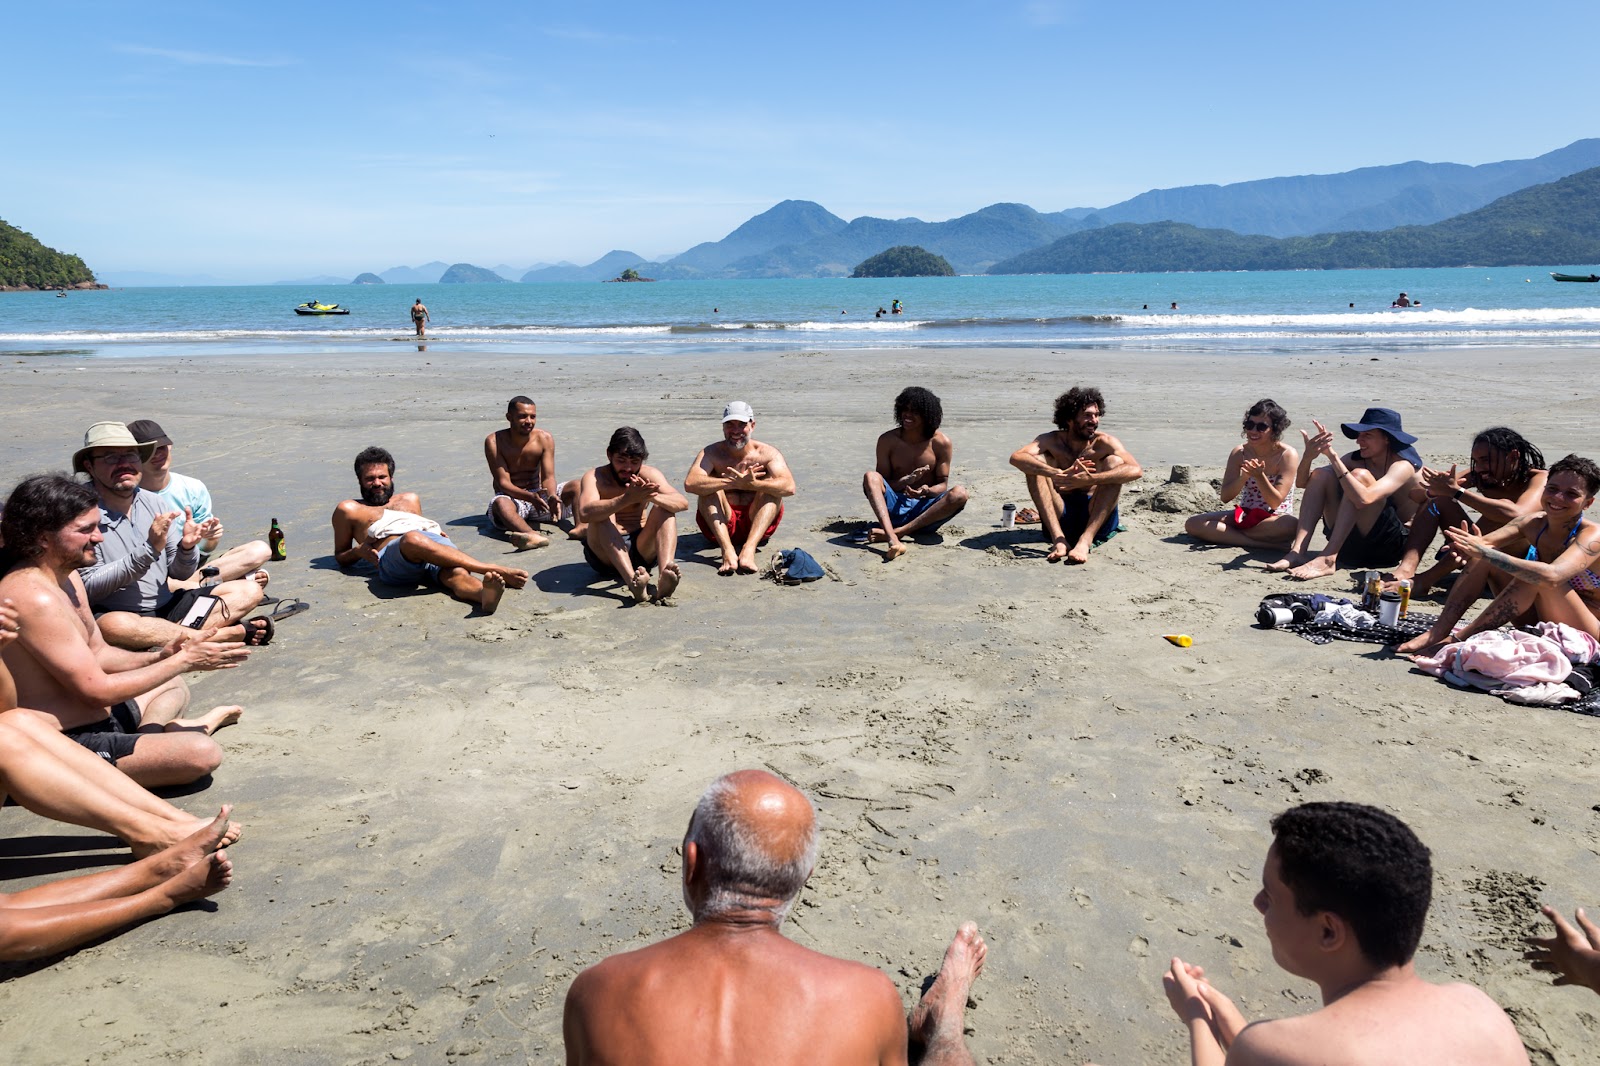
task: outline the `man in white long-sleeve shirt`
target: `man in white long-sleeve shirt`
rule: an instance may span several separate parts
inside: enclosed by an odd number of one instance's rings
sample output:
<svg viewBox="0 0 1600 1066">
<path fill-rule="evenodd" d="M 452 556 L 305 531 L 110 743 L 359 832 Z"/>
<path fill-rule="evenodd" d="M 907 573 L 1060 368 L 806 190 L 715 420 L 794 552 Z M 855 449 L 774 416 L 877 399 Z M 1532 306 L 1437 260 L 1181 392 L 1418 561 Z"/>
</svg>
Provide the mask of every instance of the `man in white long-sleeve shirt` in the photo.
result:
<svg viewBox="0 0 1600 1066">
<path fill-rule="evenodd" d="M 89 427 L 84 444 L 73 456 L 73 471 L 86 474 L 100 502 L 102 542 L 95 547 L 96 563 L 81 572 L 88 599 L 104 638 L 113 645 L 136 650 L 163 646 L 197 631 L 180 626 L 174 618 L 186 604 L 168 588 L 168 578 L 187 579 L 199 568 L 198 544 L 216 521 L 193 523 L 185 512 L 163 511 L 159 497 L 141 488 L 142 465 L 155 449 L 153 444 L 140 445 L 122 423 L 102 422 Z M 264 597 L 265 572 L 209 587 L 203 590 L 223 602 L 198 632 L 203 636 L 262 645 L 270 634 L 269 625 L 239 623 Z"/>
</svg>

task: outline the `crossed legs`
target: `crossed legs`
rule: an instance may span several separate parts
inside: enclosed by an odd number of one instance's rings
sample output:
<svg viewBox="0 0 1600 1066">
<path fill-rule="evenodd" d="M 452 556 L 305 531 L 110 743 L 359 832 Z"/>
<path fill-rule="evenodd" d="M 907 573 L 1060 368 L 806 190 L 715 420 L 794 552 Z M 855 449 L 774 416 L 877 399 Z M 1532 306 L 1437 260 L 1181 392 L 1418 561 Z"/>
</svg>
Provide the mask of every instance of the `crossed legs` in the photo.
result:
<svg viewBox="0 0 1600 1066">
<path fill-rule="evenodd" d="M 867 471 L 863 478 L 863 490 L 878 524 L 869 534 L 869 540 L 886 544 L 885 561 L 891 561 L 906 553 L 907 549 L 901 542 L 901 538 L 943 522 L 963 509 L 968 501 L 968 493 L 962 485 L 951 486 L 935 504 L 901 526 L 895 526 L 891 520 L 885 496 L 885 481 L 877 471 Z"/>
<path fill-rule="evenodd" d="M 448 542 L 442 543 L 414 530 L 403 535 L 398 543 L 385 550 L 399 550 L 408 562 L 438 565 L 440 583 L 456 599 L 477 605 L 485 615 L 495 612 L 506 588 L 519 589 L 525 586 L 529 575 L 524 570 L 479 562 Z"/>
</svg>

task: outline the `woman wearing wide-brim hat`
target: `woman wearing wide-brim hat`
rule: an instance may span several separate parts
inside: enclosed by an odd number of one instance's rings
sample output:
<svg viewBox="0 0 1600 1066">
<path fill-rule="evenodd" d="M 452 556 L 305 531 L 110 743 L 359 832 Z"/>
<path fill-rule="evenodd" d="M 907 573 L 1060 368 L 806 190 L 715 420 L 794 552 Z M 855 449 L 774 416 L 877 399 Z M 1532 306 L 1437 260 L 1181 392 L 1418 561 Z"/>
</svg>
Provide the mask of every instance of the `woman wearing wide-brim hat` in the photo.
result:
<svg viewBox="0 0 1600 1066">
<path fill-rule="evenodd" d="M 1342 433 L 1357 442 L 1357 449 L 1342 456 L 1336 452 L 1334 435 L 1317 420 L 1315 435 L 1301 431 L 1306 443 L 1297 474 L 1297 483 L 1304 491 L 1296 533 L 1286 557 L 1268 566 L 1303 581 L 1334 574 L 1338 566 L 1387 569 L 1397 563 L 1403 553 L 1408 521 L 1419 505 L 1411 490 L 1420 487 L 1421 458 L 1413 446 L 1417 438 L 1404 431 L 1400 414 L 1390 408 L 1367 408 L 1359 421 L 1340 424 Z M 1315 554 L 1308 547 L 1320 521 L 1327 537 L 1327 544 Z M 1313 471 L 1312 466 L 1320 454 L 1328 463 Z"/>
</svg>

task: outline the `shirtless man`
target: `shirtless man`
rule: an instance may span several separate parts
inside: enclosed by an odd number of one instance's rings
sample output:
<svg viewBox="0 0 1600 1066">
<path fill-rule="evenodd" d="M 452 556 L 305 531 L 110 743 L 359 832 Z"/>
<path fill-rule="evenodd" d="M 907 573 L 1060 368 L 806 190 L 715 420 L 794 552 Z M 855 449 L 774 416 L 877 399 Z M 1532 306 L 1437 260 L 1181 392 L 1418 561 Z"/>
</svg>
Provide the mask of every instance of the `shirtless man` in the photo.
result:
<svg viewBox="0 0 1600 1066">
<path fill-rule="evenodd" d="M 135 651 L 164 646 L 180 637 L 195 638 L 196 631 L 179 625 L 188 597 L 174 594 L 170 581 L 184 582 L 198 571 L 200 540 L 221 534 L 221 523 L 213 517 L 198 523 L 187 510 L 167 509 L 158 495 L 142 488 L 143 464 L 151 459 L 157 445 L 139 443 L 123 423 L 101 422 L 90 427 L 72 461 L 74 472 L 87 474 L 100 508 L 100 538 L 95 545 L 96 561 L 80 575 L 92 608 L 107 642 Z M 242 620 L 262 601 L 267 574 L 258 569 L 245 578 L 221 582 L 205 590 L 222 602 L 197 633 L 259 646 L 270 642 L 273 624 L 265 618 Z"/>
<path fill-rule="evenodd" d="M 197 719 L 180 718 L 190 699 L 180 675 L 186 671 L 226 669 L 245 661 L 250 652 L 241 643 L 178 639 L 154 651 L 136 652 L 108 646 L 91 616 L 79 571 L 91 565 L 102 534 L 96 495 L 90 488 L 59 475 L 37 475 L 20 482 L 7 501 L 0 523 L 6 574 L 0 581 L 0 596 L 14 602 L 22 632 L 0 655 L 15 682 L 19 704 L 53 716 L 60 730 L 146 787 L 186 784 L 213 772 L 222 760 L 222 751 L 209 734 L 238 720 L 243 710 L 235 705 L 218 706 Z"/>
<path fill-rule="evenodd" d="M 720 576 L 757 573 L 756 552 L 776 531 L 783 516 L 785 498 L 795 495 L 795 481 L 779 450 L 752 437 L 756 418 L 750 405 L 740 400 L 725 405 L 722 424 L 723 438 L 699 451 L 685 479 L 685 491 L 698 498 L 695 521 L 702 534 L 721 548 L 722 559 L 717 571 Z"/>
<path fill-rule="evenodd" d="M 1074 386 L 1056 399 L 1054 415 L 1056 430 L 1043 434 L 1011 455 L 1010 463 L 1023 473 L 1051 547 L 1046 562 L 1087 563 L 1091 548 L 1103 544 L 1119 531 L 1120 516 L 1117 506 L 1123 485 L 1142 478 L 1142 468 L 1116 437 L 1098 430 L 1106 405 L 1098 388 Z"/>
<path fill-rule="evenodd" d="M 617 428 L 607 446 L 607 464 L 584 473 L 578 495 L 578 520 L 587 525 L 583 556 L 596 573 L 624 582 L 637 603 L 649 597 L 649 569 L 660 562 L 660 581 L 653 602 L 666 603 L 681 581 L 681 570 L 675 560 L 677 541 L 676 515 L 689 507 L 687 499 L 674 489 L 659 470 L 644 464 L 649 454 L 641 433 L 631 427 Z"/>
<path fill-rule="evenodd" d="M 1503 1011 L 1481 991 L 1466 984 L 1435 985 L 1418 977 L 1413 961 L 1431 898 L 1432 872 L 1429 852 L 1406 825 L 1384 811 L 1352 803 L 1308 803 L 1277 815 L 1271 823 L 1276 838 L 1268 851 L 1255 907 L 1262 915 L 1275 962 L 1288 972 L 1318 984 L 1324 1007 L 1304 1016 L 1248 1024 L 1231 1000 L 1211 986 L 1201 969 L 1174 958 L 1163 980 L 1169 1001 L 1191 1035 L 1193 1066 L 1268 1064 L 1275 1066 L 1365 1066 L 1372 1063 L 1405 1063 L 1409 1066 L 1525 1066 L 1529 1061 L 1517 1032 Z"/>
<path fill-rule="evenodd" d="M 537 411 L 533 399 L 519 395 L 509 400 L 506 413 L 508 428 L 491 432 L 483 443 L 494 495 L 485 514 L 519 551 L 542 547 L 550 541 L 534 527 L 540 520 L 559 522 L 564 504 L 570 507 L 576 496 L 576 486 L 557 483 L 555 476 L 555 447 L 552 434 L 536 427 Z M 581 540 L 583 531 L 575 527 L 569 536 Z"/>
<path fill-rule="evenodd" d="M 172 471 L 173 442 L 159 424 L 149 418 L 127 422 L 129 432 L 140 445 L 153 444 L 154 448 L 149 458 L 143 462 L 140 487 L 158 496 L 164 509 L 173 512 L 187 512 L 191 521 L 203 525 L 213 518 L 212 499 L 207 486 L 198 479 Z M 210 563 L 201 573 L 221 581 L 230 581 L 240 579 L 262 568 L 271 557 L 271 547 L 262 539 L 234 546 L 213 561 L 210 556 L 217 548 L 224 530 L 219 518 L 199 544 L 201 564 Z M 192 587 L 200 583 L 200 573 L 182 582 L 169 577 L 169 587 Z"/>
<path fill-rule="evenodd" d="M 414 588 L 419 584 L 439 585 L 460 601 L 476 605 L 485 616 L 495 613 L 506 588 L 524 588 L 529 576 L 526 571 L 477 561 L 454 546 L 438 524 L 422 516 L 418 494 L 394 492 L 395 461 L 389 451 L 375 446 L 364 449 L 353 462 L 362 498 L 342 500 L 332 515 L 335 561 L 343 568 L 364 560 L 376 567 L 379 581 L 401 588 Z"/>
<path fill-rule="evenodd" d="M 953 442 L 938 429 L 942 421 L 942 406 L 938 397 L 924 387 L 907 387 L 895 398 L 894 415 L 897 427 L 880 435 L 876 448 L 876 467 L 863 476 L 863 489 L 878 524 L 868 532 L 868 542 L 885 544 L 884 561 L 893 561 L 908 552 L 901 539 L 916 532 L 932 532 L 964 508 L 969 497 L 964 487 L 948 485 L 953 454 Z"/>
<path fill-rule="evenodd" d="M 1266 567 L 1303 581 L 1333 575 L 1340 563 L 1355 568 L 1393 566 L 1404 552 L 1408 523 L 1417 509 L 1422 461 L 1412 445 L 1418 439 L 1403 431 L 1400 414 L 1387 408 L 1368 408 L 1359 422 L 1341 424 L 1343 435 L 1357 441 L 1357 450 L 1340 457 L 1335 451 L 1333 435 L 1314 419 L 1316 435 L 1300 431 L 1306 442 L 1297 473 L 1297 486 L 1305 490 L 1294 540 L 1285 557 Z M 1327 543 L 1319 553 L 1311 553 L 1308 546 L 1320 522 L 1327 534 Z M 1327 465 L 1311 471 L 1317 456 L 1327 457 Z"/>
<path fill-rule="evenodd" d="M 1584 521 L 1583 514 L 1600 490 L 1600 467 L 1588 459 L 1569 454 L 1551 466 L 1541 497 L 1542 509 L 1514 520 L 1483 536 L 1464 529 L 1445 530 L 1453 551 L 1467 562 L 1467 570 L 1453 587 L 1437 622 L 1426 632 L 1396 648 L 1400 654 L 1430 654 L 1447 643 L 1512 623 L 1544 621 L 1563 623 L 1600 639 L 1600 526 Z M 1473 622 L 1453 633 L 1453 628 L 1473 603 L 1491 575 L 1498 577 L 1498 594 Z"/>
<path fill-rule="evenodd" d="M 0 663 L 0 802 L 8 799 L 41 816 L 114 834 L 133 846 L 135 862 L 110 870 L 0 895 L 0 961 L 28 960 L 65 951 L 226 888 L 231 879 L 231 866 L 225 848 L 240 839 L 240 827 L 228 820 L 231 808 L 225 805 L 210 822 L 188 815 L 155 796 L 62 735 L 51 716 L 15 708 L 16 692 L 9 674 Z M 21 630 L 18 617 L 9 600 L 0 602 L 0 650 L 15 640 Z"/>
<path fill-rule="evenodd" d="M 432 320 L 428 310 L 420 298 L 417 298 L 410 310 L 410 315 L 415 327 L 415 335 L 419 338 L 425 337 L 425 323 Z"/>
<path fill-rule="evenodd" d="M 907 1062 L 908 1029 L 898 990 L 881 971 L 799 947 L 779 931 L 810 875 L 817 855 L 815 815 L 807 796 L 765 771 L 745 770 L 719 777 L 699 800 L 683 843 L 682 895 L 694 921 L 690 930 L 650 946 L 608 958 L 577 975 L 566 998 L 563 1027 L 568 1066 L 685 1062 L 722 1066 L 757 1062 L 772 1066 L 884 1066 Z M 965 923 L 947 950 L 939 974 L 912 1016 L 910 1036 L 928 1066 L 973 1063 L 961 1030 L 967 991 L 982 969 L 987 948 L 972 923 Z"/>
<path fill-rule="evenodd" d="M 1423 467 L 1421 476 L 1427 503 L 1416 511 L 1401 559 L 1384 588 L 1396 588 L 1401 580 L 1415 578 L 1412 597 L 1425 596 L 1442 577 L 1462 566 L 1462 560 L 1448 547 L 1439 562 L 1416 577 L 1421 558 L 1440 530 L 1468 525 L 1486 534 L 1538 508 L 1547 476 L 1543 454 L 1519 433 L 1507 427 L 1493 427 L 1478 434 L 1472 443 L 1470 469 L 1461 475 L 1454 464 L 1447 471 Z M 1480 513 L 1475 523 L 1466 508 Z"/>
</svg>

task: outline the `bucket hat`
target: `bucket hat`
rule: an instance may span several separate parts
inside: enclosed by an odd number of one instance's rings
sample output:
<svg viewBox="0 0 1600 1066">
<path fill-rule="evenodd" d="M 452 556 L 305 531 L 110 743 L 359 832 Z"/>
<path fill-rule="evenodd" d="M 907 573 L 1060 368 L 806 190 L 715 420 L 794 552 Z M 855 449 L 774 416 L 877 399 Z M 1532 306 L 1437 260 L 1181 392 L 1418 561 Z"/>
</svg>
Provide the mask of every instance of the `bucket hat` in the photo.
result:
<svg viewBox="0 0 1600 1066">
<path fill-rule="evenodd" d="M 91 425 L 84 435 L 84 446 L 74 453 L 72 460 L 72 470 L 82 471 L 84 461 L 93 449 L 123 447 L 137 449 L 141 462 L 148 461 L 155 449 L 155 443 L 139 443 L 123 422 L 103 421 Z"/>
<path fill-rule="evenodd" d="M 1355 439 L 1361 431 L 1381 430 L 1399 445 L 1398 454 L 1419 469 L 1423 466 L 1419 455 L 1412 446 L 1418 438 L 1403 430 L 1400 414 L 1392 409 L 1382 408 L 1367 408 L 1358 422 L 1341 423 L 1341 429 L 1346 438 Z"/>
</svg>

